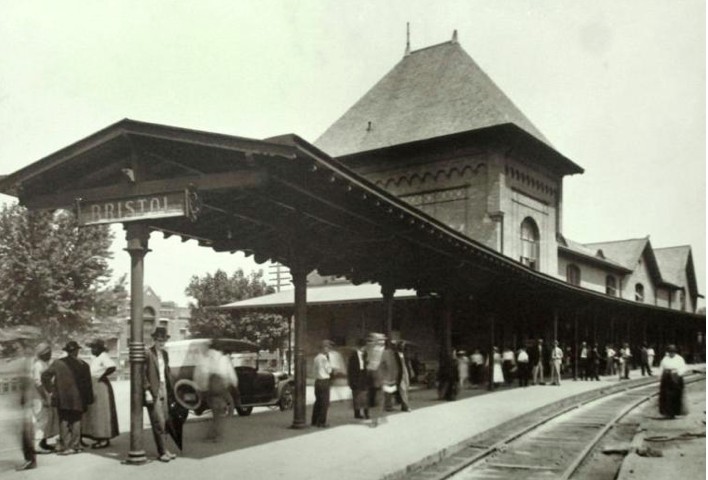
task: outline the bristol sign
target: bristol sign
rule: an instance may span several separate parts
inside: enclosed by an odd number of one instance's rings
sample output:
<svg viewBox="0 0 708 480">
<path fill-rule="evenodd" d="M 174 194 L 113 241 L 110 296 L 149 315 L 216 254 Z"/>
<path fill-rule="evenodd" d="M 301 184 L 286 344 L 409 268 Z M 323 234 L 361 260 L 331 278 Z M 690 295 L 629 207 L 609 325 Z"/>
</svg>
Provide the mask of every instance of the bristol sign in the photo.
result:
<svg viewBox="0 0 708 480">
<path fill-rule="evenodd" d="M 195 218 L 198 209 L 196 192 L 188 190 L 183 191 L 105 200 L 87 201 L 77 200 L 76 207 L 79 225 L 90 225 L 137 221 L 173 217 L 185 217 Z"/>
</svg>

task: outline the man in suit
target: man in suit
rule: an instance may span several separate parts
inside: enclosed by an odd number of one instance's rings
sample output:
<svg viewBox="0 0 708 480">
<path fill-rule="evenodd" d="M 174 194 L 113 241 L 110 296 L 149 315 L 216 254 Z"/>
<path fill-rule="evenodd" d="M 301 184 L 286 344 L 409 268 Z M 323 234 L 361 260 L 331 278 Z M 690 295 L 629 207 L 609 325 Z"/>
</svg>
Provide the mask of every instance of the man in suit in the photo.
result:
<svg viewBox="0 0 708 480">
<path fill-rule="evenodd" d="M 69 341 L 63 350 L 68 354 L 64 357 L 56 360 L 42 374 L 42 381 L 47 391 L 53 395 L 58 410 L 60 437 L 60 443 L 57 453 L 61 455 L 67 455 L 81 452 L 81 418 L 94 399 L 89 365 L 78 357 L 80 347 L 76 341 Z"/>
<path fill-rule="evenodd" d="M 547 353 L 543 343 L 543 339 L 538 339 L 537 344 L 528 350 L 529 362 L 532 369 L 532 373 L 533 385 L 542 384 L 540 385 L 545 385 L 544 369 L 544 364 L 546 361 Z"/>
<path fill-rule="evenodd" d="M 146 355 L 144 379 L 145 404 L 147 408 L 158 454 L 158 461 L 167 462 L 176 458 L 175 454 L 171 453 L 165 446 L 166 427 L 165 425 L 169 415 L 169 400 L 173 393 L 172 381 L 169 369 L 169 358 L 167 353 L 164 349 L 164 345 L 169 338 L 165 327 L 157 327 L 152 335 L 154 345 L 146 350 Z"/>
<path fill-rule="evenodd" d="M 366 342 L 363 338 L 357 341 L 357 349 L 349 356 L 347 367 L 347 374 L 348 384 L 352 391 L 352 395 L 354 414 L 355 419 L 369 419 L 368 400 L 368 387 L 366 365 L 367 359 L 365 350 Z"/>
</svg>

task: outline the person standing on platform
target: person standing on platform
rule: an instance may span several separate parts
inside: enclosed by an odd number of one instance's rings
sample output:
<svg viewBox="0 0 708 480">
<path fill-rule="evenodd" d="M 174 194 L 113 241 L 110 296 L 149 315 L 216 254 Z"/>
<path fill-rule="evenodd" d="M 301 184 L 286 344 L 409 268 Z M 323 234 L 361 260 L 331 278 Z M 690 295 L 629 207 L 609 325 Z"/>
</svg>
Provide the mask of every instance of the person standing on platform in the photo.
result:
<svg viewBox="0 0 708 480">
<path fill-rule="evenodd" d="M 368 389 L 366 363 L 367 359 L 366 354 L 366 341 L 360 338 L 357 342 L 357 349 L 349 356 L 347 367 L 347 378 L 348 384 L 352 392 L 352 396 L 354 415 L 355 419 L 369 419 L 368 401 L 367 403 Z"/>
<path fill-rule="evenodd" d="M 43 342 L 35 347 L 35 356 L 32 363 L 31 370 L 31 379 L 33 383 L 33 388 L 30 392 L 30 395 L 35 437 L 39 439 L 38 445 L 34 449 L 39 453 L 52 453 L 56 448 L 48 443 L 49 439 L 56 437 L 59 433 L 59 426 L 58 413 L 55 406 L 51 406 L 52 400 L 51 395 L 45 388 L 42 382 L 42 374 L 48 369 L 51 358 L 51 347 L 47 342 Z"/>
<path fill-rule="evenodd" d="M 459 382 L 459 390 L 470 386 L 469 376 L 470 374 L 470 361 L 467 355 L 465 350 L 457 350 L 457 363 Z"/>
<path fill-rule="evenodd" d="M 173 384 L 169 369 L 169 357 L 164 348 L 169 336 L 165 327 L 157 327 L 152 335 L 154 345 L 146 350 L 144 381 L 144 401 L 147 408 L 159 461 L 168 462 L 176 458 L 176 455 L 166 448 L 166 423 L 169 417 L 169 402 L 173 394 Z"/>
<path fill-rule="evenodd" d="M 590 350 L 589 357 L 589 371 L 590 379 L 598 381 L 600 380 L 599 376 L 600 360 L 601 360 L 600 356 L 599 347 L 596 342 Z"/>
<path fill-rule="evenodd" d="M 88 407 L 94 400 L 89 364 L 78 358 L 80 347 L 76 341 L 69 341 L 63 349 L 68 355 L 54 361 L 42 375 L 43 386 L 56 398 L 59 419 L 60 435 L 60 443 L 57 453 L 61 455 L 68 455 L 82 452 L 81 443 L 81 420 Z"/>
<path fill-rule="evenodd" d="M 88 408 L 82 419 L 82 436 L 93 439 L 95 443 L 91 445 L 91 449 L 100 449 L 108 447 L 111 439 L 119 435 L 117 415 L 114 393 L 108 377 L 116 370 L 116 365 L 107 353 L 104 341 L 99 338 L 88 344 L 91 349 L 93 357 L 90 364 L 90 368 L 92 380 L 92 386 L 94 393 L 94 401 Z"/>
<path fill-rule="evenodd" d="M 615 370 L 616 353 L 612 345 L 608 344 L 605 348 L 605 361 L 606 359 L 605 368 L 605 375 L 613 375 L 616 373 Z"/>
<path fill-rule="evenodd" d="M 517 357 L 516 361 L 517 367 L 517 373 L 519 385 L 521 387 L 527 387 L 530 374 L 529 357 L 527 352 L 525 346 L 522 345 L 517 352 Z"/>
<path fill-rule="evenodd" d="M 368 393 L 367 404 L 371 421 L 371 426 L 376 427 L 386 421 L 386 417 L 382 413 L 383 407 L 379 408 L 379 405 L 383 405 L 381 397 L 383 383 L 382 374 L 380 370 L 385 344 L 385 335 L 373 332 L 368 335 L 366 345 L 366 360 Z"/>
<path fill-rule="evenodd" d="M 474 387 L 479 386 L 482 382 L 482 372 L 485 361 L 484 356 L 480 353 L 479 349 L 475 349 L 472 354 L 470 358 L 470 374 L 471 382 Z"/>
<path fill-rule="evenodd" d="M 321 344 L 320 352 L 314 357 L 314 373 L 315 383 L 314 387 L 315 397 L 315 402 L 313 406 L 311 423 L 313 427 L 324 428 L 330 427 L 327 421 L 327 416 L 330 403 L 330 393 L 331 375 L 333 371 L 332 365 L 330 361 L 329 354 L 332 346 L 332 342 L 328 340 L 324 340 Z"/>
<path fill-rule="evenodd" d="M 411 411 L 408 394 L 410 386 L 410 368 L 407 356 L 407 346 L 405 341 L 399 341 L 395 346 L 395 351 L 397 355 L 399 371 L 400 370 L 397 396 L 401 404 L 401 410 L 405 412 L 409 412 Z"/>
<path fill-rule="evenodd" d="M 652 345 L 648 345 L 647 352 L 647 364 L 649 367 L 649 369 L 654 366 L 655 351 Z M 649 375 L 653 375 L 650 371 Z"/>
<path fill-rule="evenodd" d="M 619 352 L 620 362 L 620 371 L 619 373 L 620 379 L 630 379 L 629 375 L 630 369 L 630 364 L 632 357 L 631 348 L 630 350 L 629 344 L 625 342 Z"/>
<path fill-rule="evenodd" d="M 401 374 L 401 369 L 399 363 L 398 355 L 394 348 L 393 344 L 388 338 L 385 342 L 385 348 L 382 357 L 381 363 L 379 367 L 383 382 L 382 389 L 384 393 L 384 411 L 393 411 L 393 405 L 399 391 L 398 386 L 400 382 Z"/>
<path fill-rule="evenodd" d="M 497 346 L 493 346 L 492 351 L 489 357 L 493 363 L 491 372 L 493 380 L 493 387 L 496 388 L 504 383 L 504 377 L 502 367 L 502 357 Z"/>
<path fill-rule="evenodd" d="M 589 380 L 589 367 L 588 363 L 589 359 L 589 350 L 587 344 L 583 341 L 581 344 L 579 354 L 579 361 L 578 365 L 580 380 Z"/>
<path fill-rule="evenodd" d="M 554 385 L 560 386 L 561 382 L 561 369 L 563 356 L 563 352 L 559 345 L 558 340 L 554 341 L 554 346 L 551 352 L 551 384 Z"/>
<path fill-rule="evenodd" d="M 651 363 L 649 362 L 649 358 L 648 347 L 645 341 L 642 345 L 640 352 L 640 359 L 641 365 L 640 365 L 642 377 L 643 376 L 647 375 L 652 376 Z M 653 357 L 652 360 L 653 362 Z"/>
<path fill-rule="evenodd" d="M 21 353 L 24 358 L 22 360 L 23 367 L 19 377 L 20 383 L 20 394 L 19 403 L 22 410 L 22 421 L 20 433 L 21 446 L 24 460 L 22 464 L 15 467 L 15 471 L 21 471 L 35 469 L 37 466 L 36 457 L 38 452 L 35 443 L 35 419 L 33 413 L 34 387 L 32 378 L 33 366 L 36 357 L 32 357 L 31 350 L 27 347 L 23 345 Z"/>
<path fill-rule="evenodd" d="M 509 347 L 503 349 L 502 356 L 502 370 L 504 381 L 509 386 L 513 381 L 514 370 L 516 369 L 516 365 L 514 353 Z"/>
<path fill-rule="evenodd" d="M 457 378 L 458 372 L 456 354 L 455 350 L 450 351 L 443 351 L 438 374 L 438 399 L 452 401 L 456 399 L 458 391 L 457 390 L 459 378 Z"/>
<path fill-rule="evenodd" d="M 686 370 L 686 365 L 684 359 L 677 352 L 675 345 L 667 345 L 667 353 L 660 363 L 660 376 L 661 378 L 659 400 L 659 410 L 660 414 L 671 419 L 686 413 L 683 401 L 684 382 L 682 376 Z"/>
<path fill-rule="evenodd" d="M 544 368 L 544 362 L 546 361 L 547 353 L 543 343 L 543 339 L 538 339 L 537 344 L 528 351 L 529 359 L 532 370 L 533 385 L 545 385 Z"/>
</svg>

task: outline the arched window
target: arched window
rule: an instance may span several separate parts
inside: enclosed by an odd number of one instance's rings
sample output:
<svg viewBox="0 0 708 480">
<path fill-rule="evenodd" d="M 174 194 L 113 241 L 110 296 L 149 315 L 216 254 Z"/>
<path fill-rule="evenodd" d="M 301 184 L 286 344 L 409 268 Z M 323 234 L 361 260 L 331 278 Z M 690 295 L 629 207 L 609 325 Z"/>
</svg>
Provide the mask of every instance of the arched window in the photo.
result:
<svg viewBox="0 0 708 480">
<path fill-rule="evenodd" d="M 617 296 L 617 290 L 616 279 L 615 277 L 611 275 L 607 275 L 606 278 L 606 294 L 610 296 Z"/>
<path fill-rule="evenodd" d="M 637 283 L 635 286 L 635 301 L 640 302 L 644 302 L 644 287 L 641 283 Z"/>
<path fill-rule="evenodd" d="M 532 218 L 528 217 L 522 222 L 520 231 L 521 243 L 521 247 L 520 262 L 534 270 L 538 270 L 539 266 L 539 254 L 540 250 L 539 245 L 539 231 L 535 222 Z"/>
<path fill-rule="evenodd" d="M 568 264 L 566 268 L 566 272 L 567 282 L 572 285 L 576 285 L 579 286 L 581 282 L 581 273 L 580 269 L 577 265 L 573 264 Z"/>
</svg>

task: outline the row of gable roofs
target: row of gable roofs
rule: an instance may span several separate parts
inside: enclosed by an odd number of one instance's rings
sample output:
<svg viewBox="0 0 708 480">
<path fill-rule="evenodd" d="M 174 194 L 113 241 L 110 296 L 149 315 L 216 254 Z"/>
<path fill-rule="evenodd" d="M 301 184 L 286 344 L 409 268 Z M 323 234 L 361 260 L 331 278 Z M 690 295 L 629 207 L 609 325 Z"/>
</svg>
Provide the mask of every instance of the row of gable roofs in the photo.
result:
<svg viewBox="0 0 708 480">
<path fill-rule="evenodd" d="M 702 296 L 698 291 L 690 245 L 654 249 L 648 237 L 643 238 L 581 244 L 559 235 L 558 239 L 560 251 L 580 256 L 591 262 L 601 264 L 606 267 L 625 274 L 633 272 L 642 256 L 646 259 L 649 271 L 655 285 L 673 289 L 682 289 L 686 277 L 691 297 Z"/>
</svg>

